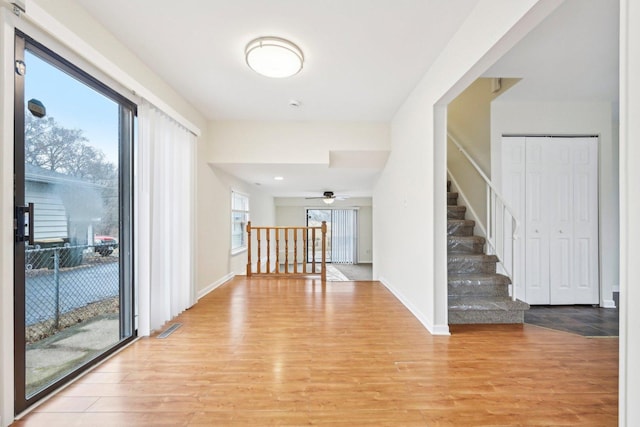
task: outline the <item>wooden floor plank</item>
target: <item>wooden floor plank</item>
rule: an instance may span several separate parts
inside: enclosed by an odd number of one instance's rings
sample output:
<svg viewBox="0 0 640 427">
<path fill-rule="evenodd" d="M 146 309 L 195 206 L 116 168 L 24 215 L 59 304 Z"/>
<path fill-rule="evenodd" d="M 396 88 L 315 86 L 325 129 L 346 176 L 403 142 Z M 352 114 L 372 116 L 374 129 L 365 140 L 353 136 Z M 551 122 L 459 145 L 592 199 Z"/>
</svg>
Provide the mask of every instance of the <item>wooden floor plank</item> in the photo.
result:
<svg viewBox="0 0 640 427">
<path fill-rule="evenodd" d="M 617 426 L 618 339 L 593 339 L 528 325 L 452 326 L 452 336 L 433 336 L 378 282 L 336 282 L 324 284 L 314 280 L 235 279 L 207 296 L 175 320 L 183 325 L 166 339 L 142 338 L 17 422 L 16 426 L 47 426 L 230 425 L 433 426 L 544 425 Z"/>
</svg>

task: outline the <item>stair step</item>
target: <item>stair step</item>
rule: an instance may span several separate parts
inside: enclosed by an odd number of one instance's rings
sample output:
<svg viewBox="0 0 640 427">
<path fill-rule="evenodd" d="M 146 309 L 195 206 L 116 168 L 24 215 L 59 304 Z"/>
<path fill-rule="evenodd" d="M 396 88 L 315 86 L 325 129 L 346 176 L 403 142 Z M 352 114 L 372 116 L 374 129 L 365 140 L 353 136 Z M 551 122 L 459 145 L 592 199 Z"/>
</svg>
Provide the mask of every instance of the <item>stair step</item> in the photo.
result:
<svg viewBox="0 0 640 427">
<path fill-rule="evenodd" d="M 453 235 L 460 236 L 473 236 L 473 232 L 475 225 L 475 221 L 471 220 L 459 219 L 449 219 L 447 223 L 447 234 L 451 236 Z"/>
<path fill-rule="evenodd" d="M 457 205 L 458 192 L 447 192 L 447 205 Z"/>
<path fill-rule="evenodd" d="M 448 207 L 447 205 L 447 215 L 448 219 L 464 219 L 465 217 L 467 207 L 463 206 L 453 205 L 449 205 Z"/>
<path fill-rule="evenodd" d="M 448 272 L 455 274 L 464 274 L 487 273 L 496 273 L 496 263 L 498 262 L 498 258 L 494 255 L 461 254 L 455 254 L 451 255 L 448 255 Z"/>
<path fill-rule="evenodd" d="M 480 236 L 448 236 L 447 249 L 447 253 L 451 255 L 456 254 L 483 254 L 486 241 L 486 239 Z"/>
<path fill-rule="evenodd" d="M 448 277 L 448 296 L 455 296 L 495 297 L 509 297 L 509 285 L 511 281 L 508 277 L 500 274 L 450 274 Z"/>
<path fill-rule="evenodd" d="M 524 323 L 524 311 L 529 309 L 529 305 L 519 300 L 513 301 L 508 297 L 486 297 L 482 298 L 474 297 L 449 297 L 449 324 L 490 324 L 513 323 Z"/>
</svg>

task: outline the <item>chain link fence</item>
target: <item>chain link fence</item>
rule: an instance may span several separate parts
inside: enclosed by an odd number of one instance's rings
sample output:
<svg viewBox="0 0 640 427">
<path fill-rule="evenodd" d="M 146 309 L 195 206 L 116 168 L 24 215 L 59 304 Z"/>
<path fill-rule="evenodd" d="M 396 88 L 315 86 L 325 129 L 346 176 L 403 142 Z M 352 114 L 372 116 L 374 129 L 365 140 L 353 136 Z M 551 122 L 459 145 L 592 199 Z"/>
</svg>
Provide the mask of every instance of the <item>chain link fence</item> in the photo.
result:
<svg viewBox="0 0 640 427">
<path fill-rule="evenodd" d="M 117 313 L 119 309 L 119 262 L 118 249 L 107 245 L 88 245 L 72 246 L 67 244 L 56 247 L 29 247 L 25 252 L 25 308 L 26 339 L 28 343 L 33 343 L 52 335 L 65 328 L 108 313 Z"/>
</svg>

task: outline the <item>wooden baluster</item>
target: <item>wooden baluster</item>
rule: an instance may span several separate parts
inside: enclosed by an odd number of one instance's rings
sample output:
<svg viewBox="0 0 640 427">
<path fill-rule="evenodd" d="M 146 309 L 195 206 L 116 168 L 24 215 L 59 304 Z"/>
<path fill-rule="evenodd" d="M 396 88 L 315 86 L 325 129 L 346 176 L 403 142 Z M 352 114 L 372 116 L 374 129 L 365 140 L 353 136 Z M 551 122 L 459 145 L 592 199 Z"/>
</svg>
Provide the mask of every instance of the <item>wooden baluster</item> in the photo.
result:
<svg viewBox="0 0 640 427">
<path fill-rule="evenodd" d="M 288 245 L 289 229 L 285 227 L 284 231 L 285 243 L 285 274 L 289 274 L 289 269 L 288 265 L 289 265 L 288 249 Z"/>
<path fill-rule="evenodd" d="M 271 270 L 270 261 L 270 256 L 271 252 L 270 251 L 270 238 L 271 234 L 269 228 L 266 228 L 267 251 L 267 256 L 266 273 L 270 275 Z"/>
<path fill-rule="evenodd" d="M 303 251 L 304 249 L 303 258 L 303 273 L 305 274 L 307 273 L 308 253 L 308 227 L 303 228 Z"/>
<path fill-rule="evenodd" d="M 276 227 L 275 231 L 276 251 L 276 258 L 275 273 L 278 274 L 280 273 L 280 266 L 279 268 L 280 262 L 279 243 L 279 237 L 280 239 L 279 232 L 279 231 Z"/>
<path fill-rule="evenodd" d="M 322 282 L 326 282 L 326 240 L 327 226 L 326 221 L 322 221 L 322 255 L 321 276 L 321 280 Z"/>
<path fill-rule="evenodd" d="M 248 247 L 247 248 L 247 274 L 246 272 L 247 277 L 251 277 L 251 272 L 252 268 L 251 263 L 251 223 L 252 222 L 248 221 L 246 226 Z"/>
<path fill-rule="evenodd" d="M 315 274 L 316 272 L 316 261 L 315 263 L 316 255 L 316 227 L 313 227 L 312 230 L 312 273 Z"/>
<path fill-rule="evenodd" d="M 257 246 L 257 274 L 261 274 L 261 230 L 259 227 L 257 230 L 256 228 Z"/>
<path fill-rule="evenodd" d="M 293 231 L 294 249 L 294 274 L 298 274 L 298 270 L 297 263 L 298 265 L 297 250 L 298 250 L 297 243 L 297 234 L 299 229 L 294 227 Z"/>
</svg>

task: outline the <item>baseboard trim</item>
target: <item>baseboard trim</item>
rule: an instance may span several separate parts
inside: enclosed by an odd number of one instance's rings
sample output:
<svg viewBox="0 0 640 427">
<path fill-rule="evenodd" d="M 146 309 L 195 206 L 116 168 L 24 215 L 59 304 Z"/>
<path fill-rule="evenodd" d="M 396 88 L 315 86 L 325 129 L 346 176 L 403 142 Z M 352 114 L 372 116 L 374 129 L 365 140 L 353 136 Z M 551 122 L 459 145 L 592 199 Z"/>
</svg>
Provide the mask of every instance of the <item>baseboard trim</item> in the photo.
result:
<svg viewBox="0 0 640 427">
<path fill-rule="evenodd" d="M 377 280 L 384 286 L 403 304 L 432 335 L 450 335 L 449 326 L 447 325 L 433 325 L 410 301 L 392 285 L 391 285 L 389 281 L 383 277 L 381 277 Z"/>
<path fill-rule="evenodd" d="M 199 291 L 197 295 L 197 299 L 199 299 L 205 296 L 217 288 L 235 277 L 235 273 L 231 272 L 220 279 L 214 282 L 205 288 Z"/>
<path fill-rule="evenodd" d="M 602 308 L 616 308 L 616 305 L 614 300 L 608 300 L 604 299 L 603 302 Z"/>
</svg>

